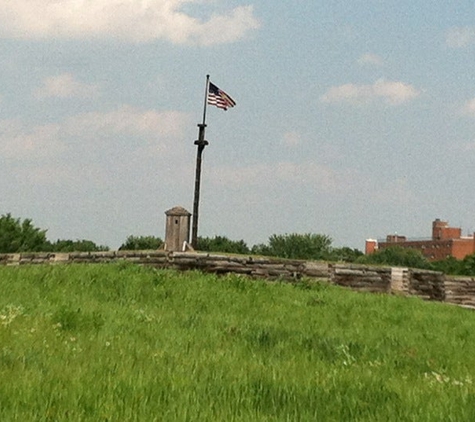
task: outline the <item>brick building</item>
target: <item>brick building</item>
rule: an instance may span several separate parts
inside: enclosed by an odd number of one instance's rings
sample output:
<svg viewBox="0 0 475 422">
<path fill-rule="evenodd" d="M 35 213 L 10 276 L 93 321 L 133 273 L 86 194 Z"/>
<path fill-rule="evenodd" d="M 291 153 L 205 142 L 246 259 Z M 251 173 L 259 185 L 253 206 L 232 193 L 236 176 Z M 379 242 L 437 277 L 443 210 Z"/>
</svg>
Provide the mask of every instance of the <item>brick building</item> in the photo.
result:
<svg viewBox="0 0 475 422">
<path fill-rule="evenodd" d="M 475 253 L 475 233 L 470 236 L 462 236 L 462 232 L 461 228 L 448 227 L 448 222 L 437 219 L 432 222 L 432 237 L 425 239 L 410 239 L 396 234 L 387 236 L 385 240 L 366 239 L 365 254 L 371 254 L 377 250 L 381 250 L 393 246 L 397 246 L 419 250 L 428 260 L 433 261 L 442 260 L 451 256 L 457 259 L 462 259 L 466 256 Z"/>
</svg>

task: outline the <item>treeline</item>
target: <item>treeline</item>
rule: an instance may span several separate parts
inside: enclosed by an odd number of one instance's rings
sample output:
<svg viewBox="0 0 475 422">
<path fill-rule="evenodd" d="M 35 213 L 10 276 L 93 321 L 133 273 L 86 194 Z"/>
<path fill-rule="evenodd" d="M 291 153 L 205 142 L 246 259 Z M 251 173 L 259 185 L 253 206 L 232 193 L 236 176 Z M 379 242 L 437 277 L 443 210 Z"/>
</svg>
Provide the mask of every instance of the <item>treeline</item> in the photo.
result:
<svg viewBox="0 0 475 422">
<path fill-rule="evenodd" d="M 258 244 L 250 247 L 242 240 L 234 241 L 222 236 L 217 236 L 213 238 L 198 238 L 197 249 L 201 251 L 247 254 L 270 256 L 291 259 L 320 260 L 354 262 L 364 254 L 361 251 L 347 247 L 332 247 L 332 240 L 329 236 L 320 234 L 299 234 L 293 233 L 280 235 L 275 234 L 269 237 L 267 244 Z"/>
<path fill-rule="evenodd" d="M 231 240 L 224 236 L 206 237 L 199 237 L 196 249 L 200 251 L 270 256 L 291 259 L 317 260 L 378 265 L 401 266 L 439 271 L 453 275 L 462 275 L 475 276 L 475 254 L 467 256 L 462 261 L 451 257 L 441 261 L 429 262 L 419 251 L 396 246 L 378 251 L 370 255 L 364 255 L 361 251 L 347 247 L 333 247 L 331 237 L 326 235 L 309 233 L 303 234 L 291 233 L 280 235 L 275 234 L 269 237 L 268 242 L 249 247 L 244 240 Z M 52 242 L 47 239 L 45 230 L 35 227 L 30 219 L 19 220 L 8 214 L 0 216 L 0 253 L 37 252 L 82 252 L 107 251 L 110 247 L 103 245 L 98 245 L 90 240 L 57 240 Z M 163 244 L 163 239 L 153 236 L 139 236 L 129 235 L 118 250 L 136 250 L 159 249 Z"/>
<path fill-rule="evenodd" d="M 287 234 L 283 235 L 272 235 L 266 244 L 259 244 L 249 247 L 243 240 L 235 241 L 223 236 L 207 237 L 199 237 L 196 249 L 200 251 L 271 256 L 292 259 L 325 260 L 353 262 L 363 255 L 361 251 L 346 247 L 336 248 L 332 246 L 332 240 L 329 236 L 320 234 Z M 35 227 L 30 219 L 21 220 L 7 214 L 0 217 L 0 253 L 37 252 L 107 251 L 110 247 L 103 245 L 98 245 L 90 240 L 59 240 L 52 242 L 47 239 L 46 230 Z M 119 248 L 119 250 L 135 250 L 158 249 L 163 245 L 163 241 L 160 237 L 148 236 L 138 236 L 130 235 Z"/>
<path fill-rule="evenodd" d="M 441 272 L 452 275 L 458 275 L 475 276 L 475 254 L 467 255 L 463 260 L 458 260 L 453 257 L 449 257 L 443 260 L 432 262 L 426 259 L 420 251 L 416 250 L 403 248 L 399 246 L 393 246 L 374 253 L 369 255 L 364 255 L 358 258 L 356 262 L 366 264 L 402 266 L 413 268 L 427 269 Z"/>
<path fill-rule="evenodd" d="M 65 240 L 59 239 L 55 241 L 48 240 L 46 235 L 47 231 L 34 226 L 31 219 L 24 219 L 14 218 L 9 213 L 0 217 L 0 253 L 41 252 L 83 252 L 106 251 L 110 250 L 109 246 L 102 245 L 98 245 L 93 241 L 84 239 L 70 240 Z M 164 243 L 160 238 L 151 236 L 129 236 L 126 240 L 120 247 L 120 249 L 127 250 L 157 249 Z"/>
<path fill-rule="evenodd" d="M 52 242 L 47 239 L 45 230 L 35 227 L 30 219 L 21 220 L 17 218 L 12 217 L 10 213 L 0 217 L 0 253 L 38 252 L 48 252 L 52 251 L 59 252 L 71 252 L 76 251 L 80 252 L 97 251 L 105 251 L 110 249 L 106 246 L 98 245 L 89 240 L 59 240 Z"/>
<path fill-rule="evenodd" d="M 435 262 L 428 261 L 420 251 L 396 246 L 381 250 L 369 255 L 364 255 L 360 250 L 347 247 L 332 247 L 332 240 L 329 236 L 320 234 L 294 234 L 271 235 L 266 244 L 259 244 L 249 247 L 243 240 L 235 241 L 223 236 L 207 237 L 199 237 L 197 249 L 201 251 L 271 256 L 292 259 L 318 260 L 374 265 L 397 266 L 425 269 L 442 272 L 446 274 L 457 275 L 475 276 L 475 254 L 467 256 L 461 260 L 451 257 Z M 149 243 L 143 243 L 146 238 L 130 236 L 122 249 L 152 249 L 152 239 L 158 238 L 150 238 Z M 136 248 L 134 245 L 142 245 Z"/>
</svg>

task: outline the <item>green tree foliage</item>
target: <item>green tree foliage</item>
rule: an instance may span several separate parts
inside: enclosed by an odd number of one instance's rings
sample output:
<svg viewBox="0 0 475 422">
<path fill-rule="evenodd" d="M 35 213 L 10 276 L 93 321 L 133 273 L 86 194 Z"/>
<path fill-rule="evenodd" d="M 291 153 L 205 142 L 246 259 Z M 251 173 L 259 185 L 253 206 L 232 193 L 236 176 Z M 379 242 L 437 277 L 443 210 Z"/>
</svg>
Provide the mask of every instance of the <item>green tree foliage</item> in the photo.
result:
<svg viewBox="0 0 475 422">
<path fill-rule="evenodd" d="M 42 230 L 33 226 L 32 221 L 29 219 L 22 220 L 13 218 L 10 213 L 0 216 L 0 253 L 13 253 L 31 251 L 44 251 L 49 249 L 49 244 L 46 238 L 46 230 Z"/>
<path fill-rule="evenodd" d="M 355 261 L 359 263 L 387 265 L 404 266 L 415 268 L 429 269 L 435 271 L 439 271 L 445 274 L 458 275 L 475 276 L 475 254 L 469 255 L 463 259 L 459 260 L 451 256 L 439 261 L 429 262 L 419 251 L 396 246 L 387 248 L 369 255 L 362 256 Z"/>
<path fill-rule="evenodd" d="M 231 240 L 226 237 L 222 236 L 216 236 L 212 238 L 206 237 L 198 237 L 197 242 L 197 250 L 211 252 L 219 252 L 241 254 L 249 254 L 250 250 L 246 243 L 242 240 L 236 241 Z"/>
<path fill-rule="evenodd" d="M 454 275 L 458 275 L 475 276 L 475 254 L 465 256 L 462 260 L 458 260 L 453 257 L 449 257 L 443 260 L 430 263 L 433 270 L 440 271 L 446 274 Z"/>
<path fill-rule="evenodd" d="M 463 275 L 463 262 L 451 256 L 443 260 L 436 261 L 431 263 L 431 269 L 442 272 L 446 274 L 457 275 Z"/>
<path fill-rule="evenodd" d="M 467 255 L 462 261 L 461 259 L 460 265 L 461 267 L 458 274 L 461 275 L 475 276 L 475 254 L 471 254 L 473 255 Z"/>
<path fill-rule="evenodd" d="M 432 268 L 430 264 L 420 251 L 412 249 L 403 248 L 399 246 L 394 246 L 383 249 L 371 254 L 362 256 L 356 260 L 358 263 L 371 264 L 401 266 L 416 268 L 427 269 Z"/>
<path fill-rule="evenodd" d="M 69 240 L 60 240 L 59 239 L 55 242 L 51 243 L 50 250 L 56 252 L 85 252 L 102 251 L 106 251 L 110 249 L 106 246 L 98 245 L 92 241 L 88 240 L 75 240 L 77 241 Z"/>
<path fill-rule="evenodd" d="M 329 258 L 332 261 L 339 261 L 351 263 L 356 261 L 359 257 L 363 256 L 363 252 L 357 249 L 353 249 L 348 247 L 342 247 L 338 248 L 332 248 Z"/>
<path fill-rule="evenodd" d="M 52 243 L 46 237 L 46 231 L 36 227 L 32 224 L 32 220 L 28 219 L 21 220 L 13 217 L 9 213 L 0 217 L 0 253 L 38 252 L 71 252 L 76 251 L 80 252 L 109 250 L 107 246 L 99 246 L 89 240 L 58 240 Z"/>
<path fill-rule="evenodd" d="M 137 236 L 129 235 L 126 240 L 119 248 L 119 250 L 154 250 L 159 249 L 163 245 L 163 241 L 159 237 L 149 236 Z"/>
<path fill-rule="evenodd" d="M 290 259 L 306 259 L 310 260 L 329 259 L 331 255 L 331 246 L 332 240 L 329 236 L 320 234 L 310 234 L 312 233 L 302 234 L 293 233 L 291 234 L 277 235 L 275 234 L 270 237 L 267 245 L 262 244 L 256 245 L 251 249 L 254 254 L 279 257 Z"/>
</svg>

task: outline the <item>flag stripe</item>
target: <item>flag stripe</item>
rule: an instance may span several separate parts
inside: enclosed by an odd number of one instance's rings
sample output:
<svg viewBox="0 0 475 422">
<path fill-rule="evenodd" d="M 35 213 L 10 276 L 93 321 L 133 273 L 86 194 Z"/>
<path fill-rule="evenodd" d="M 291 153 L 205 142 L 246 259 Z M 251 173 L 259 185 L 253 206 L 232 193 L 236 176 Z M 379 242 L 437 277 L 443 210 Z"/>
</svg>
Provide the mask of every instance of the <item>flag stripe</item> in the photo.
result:
<svg viewBox="0 0 475 422">
<path fill-rule="evenodd" d="M 208 90 L 208 104 L 215 106 L 224 110 L 234 107 L 236 103 L 229 95 L 210 82 Z"/>
</svg>

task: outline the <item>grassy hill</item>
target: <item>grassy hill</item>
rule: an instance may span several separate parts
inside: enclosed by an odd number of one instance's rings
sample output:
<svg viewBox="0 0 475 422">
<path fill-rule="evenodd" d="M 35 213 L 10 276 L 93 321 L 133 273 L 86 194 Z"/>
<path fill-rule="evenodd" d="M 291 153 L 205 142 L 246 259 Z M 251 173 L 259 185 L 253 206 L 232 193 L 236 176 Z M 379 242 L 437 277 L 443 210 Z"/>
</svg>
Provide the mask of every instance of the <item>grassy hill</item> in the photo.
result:
<svg viewBox="0 0 475 422">
<path fill-rule="evenodd" d="M 193 272 L 158 271 L 128 264 L 86 265 L 0 267 L 0 421 L 399 421 L 475 421 L 475 312 L 445 304 L 423 302 L 418 299 L 356 293 L 323 283 L 302 282 L 294 285 L 250 280 L 234 275 L 219 277 Z"/>
</svg>

